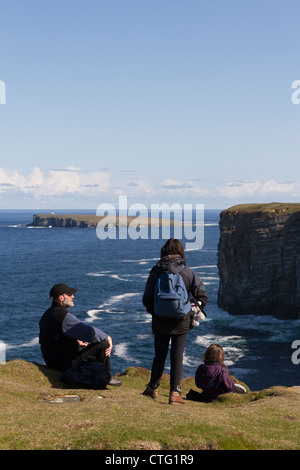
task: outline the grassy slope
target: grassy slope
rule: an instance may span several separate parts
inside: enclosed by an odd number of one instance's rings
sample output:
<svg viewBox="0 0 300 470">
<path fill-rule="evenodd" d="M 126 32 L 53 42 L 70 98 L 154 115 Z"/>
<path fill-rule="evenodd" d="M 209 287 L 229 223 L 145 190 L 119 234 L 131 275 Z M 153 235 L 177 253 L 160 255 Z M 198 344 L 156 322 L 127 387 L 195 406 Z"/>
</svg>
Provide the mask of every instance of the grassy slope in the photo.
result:
<svg viewBox="0 0 300 470">
<path fill-rule="evenodd" d="M 60 373 L 49 370 L 44 366 L 20 360 L 14 360 L 0 366 L 0 449 L 12 450 L 23 449 L 134 449 L 167 450 L 176 449 L 300 449 L 300 394 L 283 387 L 275 387 L 259 392 L 251 392 L 246 395 L 228 394 L 211 404 L 206 404 L 188 401 L 183 405 L 172 406 L 168 404 L 168 375 L 164 377 L 159 392 L 159 397 L 157 402 L 141 394 L 149 378 L 149 370 L 130 367 L 122 377 L 123 385 L 118 388 L 109 387 L 100 391 L 79 389 L 75 390 L 66 389 L 59 379 Z M 49 402 L 49 398 L 68 393 L 80 395 L 82 402 L 77 402 L 56 404 Z M 184 395 L 190 388 L 195 388 L 193 378 L 187 378 L 181 383 Z"/>
</svg>

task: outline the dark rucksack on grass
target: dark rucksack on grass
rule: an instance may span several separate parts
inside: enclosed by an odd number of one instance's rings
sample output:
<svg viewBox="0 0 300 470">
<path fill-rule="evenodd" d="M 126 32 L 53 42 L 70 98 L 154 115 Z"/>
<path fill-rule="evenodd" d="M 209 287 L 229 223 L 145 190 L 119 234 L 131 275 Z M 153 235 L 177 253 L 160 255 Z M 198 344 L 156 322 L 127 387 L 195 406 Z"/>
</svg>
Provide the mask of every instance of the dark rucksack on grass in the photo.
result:
<svg viewBox="0 0 300 470">
<path fill-rule="evenodd" d="M 81 388 L 100 389 L 105 389 L 110 380 L 111 376 L 109 372 L 108 367 L 103 363 L 95 361 L 86 361 L 82 360 L 62 373 L 61 378 L 62 381 L 68 383 L 69 387 L 73 388 L 77 387 Z"/>
</svg>

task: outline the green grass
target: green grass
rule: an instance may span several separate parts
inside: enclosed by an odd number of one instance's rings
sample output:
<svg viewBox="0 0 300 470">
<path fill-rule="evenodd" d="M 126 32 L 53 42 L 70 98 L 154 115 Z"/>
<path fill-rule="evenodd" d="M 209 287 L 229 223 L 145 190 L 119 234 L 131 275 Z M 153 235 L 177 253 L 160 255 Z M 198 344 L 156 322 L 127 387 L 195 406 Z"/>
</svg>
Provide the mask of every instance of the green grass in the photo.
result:
<svg viewBox="0 0 300 470">
<path fill-rule="evenodd" d="M 68 389 L 59 379 L 60 373 L 48 369 L 44 366 L 20 360 L 14 360 L 0 366 L 0 450 L 9 450 L 63 449 L 68 450 L 100 449 L 105 450 L 137 450 L 141 449 L 156 450 L 209 450 L 300 449 L 300 394 L 285 387 L 273 387 L 266 390 L 250 392 L 246 395 L 228 394 L 221 397 L 214 403 L 208 404 L 188 401 L 183 405 L 168 405 L 169 386 L 169 376 L 165 373 L 159 391 L 159 396 L 156 402 L 148 397 L 141 395 L 149 379 L 150 372 L 146 369 L 130 367 L 122 377 L 123 385 L 117 388 L 109 387 L 105 390 Z M 71 393 L 80 395 L 81 402 L 50 403 L 49 398 Z M 181 386 L 184 394 L 191 388 L 196 388 L 192 377 L 183 379 Z"/>
<path fill-rule="evenodd" d="M 253 212 L 263 212 L 267 213 L 268 212 L 278 214 L 290 215 L 300 211 L 300 203 L 281 203 L 275 202 L 271 203 L 259 204 L 261 203 L 253 204 L 242 204 L 233 206 L 223 211 L 226 212 L 250 213 Z"/>
</svg>

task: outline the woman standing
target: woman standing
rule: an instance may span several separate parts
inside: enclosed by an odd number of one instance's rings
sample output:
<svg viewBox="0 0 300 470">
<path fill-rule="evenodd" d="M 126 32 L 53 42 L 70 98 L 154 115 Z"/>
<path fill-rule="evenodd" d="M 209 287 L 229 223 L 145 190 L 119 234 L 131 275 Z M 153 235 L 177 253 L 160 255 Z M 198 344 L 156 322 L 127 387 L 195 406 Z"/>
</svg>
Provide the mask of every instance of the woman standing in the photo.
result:
<svg viewBox="0 0 300 470">
<path fill-rule="evenodd" d="M 184 352 L 186 337 L 191 327 L 192 314 L 190 308 L 179 316 L 166 316 L 166 312 L 161 313 L 160 308 L 156 301 L 158 281 L 165 272 L 172 275 L 180 274 L 189 297 L 191 295 L 197 300 L 201 302 L 203 307 L 207 304 L 207 296 L 204 284 L 195 272 L 186 265 L 183 244 L 177 239 L 170 238 L 161 249 L 161 256 L 160 260 L 152 269 L 146 284 L 143 299 L 143 303 L 147 310 L 152 316 L 152 329 L 154 336 L 155 355 L 153 361 L 150 381 L 146 389 L 143 394 L 157 400 L 158 394 L 158 388 L 162 376 L 170 342 L 171 346 L 170 357 L 171 361 L 170 382 L 170 389 L 169 404 L 184 404 L 185 402 L 181 396 L 180 383 L 182 371 L 183 356 Z"/>
</svg>

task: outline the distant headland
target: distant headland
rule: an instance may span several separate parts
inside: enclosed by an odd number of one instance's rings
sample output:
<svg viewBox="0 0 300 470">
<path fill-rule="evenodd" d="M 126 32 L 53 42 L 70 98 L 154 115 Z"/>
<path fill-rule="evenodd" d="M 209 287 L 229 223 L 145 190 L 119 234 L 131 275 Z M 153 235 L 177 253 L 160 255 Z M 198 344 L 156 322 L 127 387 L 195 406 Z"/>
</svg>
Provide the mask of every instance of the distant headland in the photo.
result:
<svg viewBox="0 0 300 470">
<path fill-rule="evenodd" d="M 135 221 L 142 227 L 170 225 L 168 226 L 182 225 L 182 222 L 168 219 L 163 219 L 147 217 L 131 216 L 112 216 L 102 215 L 104 216 L 81 214 L 57 214 L 51 213 L 49 214 L 34 214 L 32 223 L 31 223 L 26 226 L 41 227 L 77 228 L 96 228 L 99 222 L 103 221 L 107 227 L 127 227 Z"/>
</svg>

